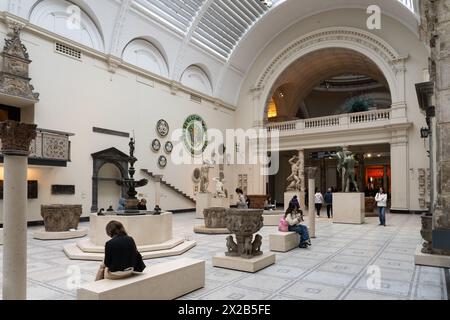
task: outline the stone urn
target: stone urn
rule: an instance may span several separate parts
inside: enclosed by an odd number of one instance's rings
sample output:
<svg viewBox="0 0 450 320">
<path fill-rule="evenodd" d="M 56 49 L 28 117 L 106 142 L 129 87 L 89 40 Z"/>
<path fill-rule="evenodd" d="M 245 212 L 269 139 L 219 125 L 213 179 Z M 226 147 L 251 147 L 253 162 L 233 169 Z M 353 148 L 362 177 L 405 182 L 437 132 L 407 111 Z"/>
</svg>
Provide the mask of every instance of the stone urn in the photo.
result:
<svg viewBox="0 0 450 320">
<path fill-rule="evenodd" d="M 82 205 L 41 205 L 41 215 L 43 218 L 45 227 L 45 231 L 50 232 L 63 232 L 78 228 L 79 221 L 82 214 Z"/>
<path fill-rule="evenodd" d="M 432 214 L 428 213 L 423 213 L 421 217 L 422 227 L 420 232 L 423 239 L 424 240 L 422 246 L 421 252 L 424 253 L 431 254 L 433 253 L 432 244 L 432 224 L 433 218 Z"/>
<path fill-rule="evenodd" d="M 263 227 L 263 214 L 264 210 L 260 209 L 227 209 L 226 216 L 226 228 L 229 230 L 231 234 L 235 234 L 236 242 L 234 240 L 232 235 L 227 237 L 227 249 L 226 256 L 240 257 L 248 259 L 257 256 L 264 254 L 261 250 L 262 238 L 260 235 L 252 236 Z"/>
<path fill-rule="evenodd" d="M 226 228 L 226 217 L 227 211 L 225 208 L 217 207 L 211 207 L 213 208 L 208 208 L 204 209 L 204 213 L 203 211 L 205 222 L 205 227 L 208 228 Z"/>
</svg>

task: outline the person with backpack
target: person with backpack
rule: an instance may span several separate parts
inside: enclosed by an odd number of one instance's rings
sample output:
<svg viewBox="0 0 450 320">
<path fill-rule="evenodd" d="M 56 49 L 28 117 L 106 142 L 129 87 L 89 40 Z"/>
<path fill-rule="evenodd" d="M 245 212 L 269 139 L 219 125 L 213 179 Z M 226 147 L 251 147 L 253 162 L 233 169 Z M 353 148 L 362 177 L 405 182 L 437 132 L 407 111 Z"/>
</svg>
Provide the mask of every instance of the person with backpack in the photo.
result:
<svg viewBox="0 0 450 320">
<path fill-rule="evenodd" d="M 284 218 L 288 225 L 288 231 L 295 232 L 300 235 L 300 239 L 299 248 L 306 248 L 311 245 L 308 229 L 306 226 L 301 224 L 302 220 L 302 214 L 301 210 L 297 211 L 294 205 L 289 205 L 289 206 L 284 216 Z"/>
<path fill-rule="evenodd" d="M 315 203 L 315 207 L 317 212 L 317 216 L 320 217 L 320 214 L 322 206 L 324 202 L 324 199 L 321 192 L 316 188 L 316 192 L 314 196 Z"/>
</svg>

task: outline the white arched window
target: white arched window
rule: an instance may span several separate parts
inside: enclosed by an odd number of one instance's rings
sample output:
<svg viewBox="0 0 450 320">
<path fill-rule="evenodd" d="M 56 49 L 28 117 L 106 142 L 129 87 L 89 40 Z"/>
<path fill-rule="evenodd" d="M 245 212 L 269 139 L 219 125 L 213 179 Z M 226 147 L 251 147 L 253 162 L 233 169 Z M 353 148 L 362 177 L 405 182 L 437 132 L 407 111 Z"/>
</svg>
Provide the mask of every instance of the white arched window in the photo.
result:
<svg viewBox="0 0 450 320">
<path fill-rule="evenodd" d="M 180 82 L 185 86 L 208 95 L 212 95 L 213 91 L 212 85 L 206 72 L 201 68 L 195 65 L 192 65 L 186 68 L 181 77 Z"/>
<path fill-rule="evenodd" d="M 141 39 L 135 39 L 128 44 L 125 48 L 123 52 L 122 59 L 127 62 L 131 64 L 153 73 L 167 78 L 169 74 L 167 64 L 165 59 L 161 52 L 151 43 L 145 40 Z"/>
<path fill-rule="evenodd" d="M 43 0 L 34 7 L 30 14 L 30 22 L 45 29 L 69 39 L 99 51 L 104 51 L 104 46 L 101 34 L 96 25 L 93 21 L 81 8 L 74 4 L 64 0 Z"/>
</svg>

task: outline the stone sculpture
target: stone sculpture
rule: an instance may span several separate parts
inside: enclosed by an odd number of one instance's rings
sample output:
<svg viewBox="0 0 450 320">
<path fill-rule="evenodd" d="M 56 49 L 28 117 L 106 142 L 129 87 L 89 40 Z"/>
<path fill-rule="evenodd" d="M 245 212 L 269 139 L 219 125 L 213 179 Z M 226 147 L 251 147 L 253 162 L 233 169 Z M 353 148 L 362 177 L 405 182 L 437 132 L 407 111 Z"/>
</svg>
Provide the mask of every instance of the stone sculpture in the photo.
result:
<svg viewBox="0 0 450 320">
<path fill-rule="evenodd" d="M 226 216 L 226 226 L 230 232 L 236 236 L 236 241 L 234 241 L 233 236 L 227 236 L 227 249 L 226 256 L 240 257 L 248 259 L 252 258 L 252 257 L 261 255 L 264 253 L 260 250 L 262 243 L 262 236 L 256 235 L 253 239 L 253 234 L 260 230 L 263 225 L 263 210 L 233 209 L 228 209 Z"/>
<path fill-rule="evenodd" d="M 216 186 L 215 191 L 216 189 L 214 196 L 220 198 L 226 198 L 227 196 L 225 191 L 223 182 L 225 182 L 225 180 L 224 180 L 219 177 L 215 177 L 215 178 L 211 179 L 216 182 Z"/>
<path fill-rule="evenodd" d="M 334 155 L 331 156 L 337 160 L 337 171 L 341 174 L 342 180 L 342 192 L 350 192 L 350 184 L 353 184 L 357 192 L 359 192 L 355 177 L 355 168 L 357 161 L 354 156 L 352 152 L 347 149 L 349 148 L 344 146 Z"/>
<path fill-rule="evenodd" d="M 82 205 L 41 205 L 41 215 L 43 218 L 46 232 L 65 232 L 71 229 L 77 229 L 82 211 Z"/>
<path fill-rule="evenodd" d="M 289 161 L 289 162 L 291 166 L 291 175 L 287 178 L 288 186 L 286 190 L 287 191 L 297 191 L 301 190 L 301 180 L 300 176 L 301 160 L 298 156 L 294 155 Z"/>
<path fill-rule="evenodd" d="M 213 167 L 212 166 L 210 162 L 204 159 L 203 164 L 200 170 L 200 193 L 206 193 L 208 192 L 209 182 L 209 169 Z"/>
<path fill-rule="evenodd" d="M 203 212 L 205 220 L 205 227 L 208 228 L 226 228 L 226 209 L 224 208 L 217 207 L 214 207 L 210 208 L 205 208 Z"/>
</svg>

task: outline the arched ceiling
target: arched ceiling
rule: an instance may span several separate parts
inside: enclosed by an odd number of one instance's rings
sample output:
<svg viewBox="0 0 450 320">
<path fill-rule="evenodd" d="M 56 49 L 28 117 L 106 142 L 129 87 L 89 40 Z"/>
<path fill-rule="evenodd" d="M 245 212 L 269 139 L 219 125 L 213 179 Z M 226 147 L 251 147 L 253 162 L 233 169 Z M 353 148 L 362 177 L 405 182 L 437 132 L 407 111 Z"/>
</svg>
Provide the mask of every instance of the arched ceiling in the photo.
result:
<svg viewBox="0 0 450 320">
<path fill-rule="evenodd" d="M 282 113 L 289 117 L 294 117 L 300 104 L 312 91 L 316 87 L 324 80 L 345 74 L 357 74 L 367 76 L 382 84 L 388 89 L 388 84 L 383 74 L 376 64 L 361 53 L 349 49 L 339 48 L 329 48 L 315 51 L 299 59 L 288 67 L 279 77 L 272 88 L 274 93 L 278 93 L 275 97 L 277 104 L 285 108 Z"/>
</svg>

